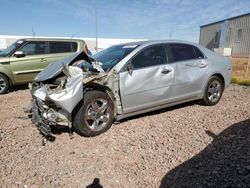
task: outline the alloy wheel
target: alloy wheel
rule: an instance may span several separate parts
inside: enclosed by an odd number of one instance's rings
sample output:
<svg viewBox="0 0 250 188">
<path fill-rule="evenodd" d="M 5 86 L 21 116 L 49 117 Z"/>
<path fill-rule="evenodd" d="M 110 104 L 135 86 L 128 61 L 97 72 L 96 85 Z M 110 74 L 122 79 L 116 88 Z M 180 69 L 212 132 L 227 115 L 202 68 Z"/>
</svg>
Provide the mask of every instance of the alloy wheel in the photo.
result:
<svg viewBox="0 0 250 188">
<path fill-rule="evenodd" d="M 5 82 L 4 78 L 0 77 L 0 94 L 4 89 L 5 91 L 6 86 L 6 82 Z"/>
<path fill-rule="evenodd" d="M 213 80 L 210 84 L 208 88 L 208 98 L 212 103 L 213 101 L 213 103 L 218 101 L 220 99 L 222 91 L 222 87 L 221 83 L 217 80 Z"/>
<path fill-rule="evenodd" d="M 87 125 L 91 130 L 95 131 L 99 131 L 103 129 L 107 124 L 109 122 L 110 114 L 108 110 L 108 101 L 104 99 L 95 99 L 87 106 L 85 114 L 85 121 Z"/>
</svg>

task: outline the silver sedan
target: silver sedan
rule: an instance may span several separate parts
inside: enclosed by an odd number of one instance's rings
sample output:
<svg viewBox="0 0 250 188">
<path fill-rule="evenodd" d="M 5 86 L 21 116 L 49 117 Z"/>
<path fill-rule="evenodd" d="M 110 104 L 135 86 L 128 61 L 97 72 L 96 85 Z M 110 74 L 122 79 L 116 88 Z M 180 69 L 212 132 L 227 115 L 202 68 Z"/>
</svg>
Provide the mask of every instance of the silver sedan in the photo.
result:
<svg viewBox="0 0 250 188">
<path fill-rule="evenodd" d="M 230 83 L 232 66 L 229 59 L 218 55 L 202 46 L 193 43 L 180 41 L 145 41 L 139 42 L 123 44 L 110 47 L 90 57 L 85 52 L 77 53 L 59 62 L 50 65 L 36 77 L 34 81 L 30 86 L 33 98 L 32 106 L 33 121 L 44 135 L 51 135 L 51 125 L 56 126 L 60 125 L 72 127 L 80 134 L 86 136 L 96 136 L 108 130 L 111 126 L 114 120 L 117 121 L 127 117 L 163 108 L 190 101 L 199 100 L 206 105 L 214 105 L 219 102 L 224 90 Z"/>
</svg>

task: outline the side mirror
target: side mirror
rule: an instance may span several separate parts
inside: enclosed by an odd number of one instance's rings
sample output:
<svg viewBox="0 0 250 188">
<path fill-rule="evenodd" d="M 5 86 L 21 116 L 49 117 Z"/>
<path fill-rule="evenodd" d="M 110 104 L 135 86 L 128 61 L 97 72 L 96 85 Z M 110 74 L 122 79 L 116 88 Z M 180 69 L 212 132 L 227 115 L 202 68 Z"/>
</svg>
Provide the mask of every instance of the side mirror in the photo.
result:
<svg viewBox="0 0 250 188">
<path fill-rule="evenodd" d="M 126 68 L 127 72 L 128 70 L 129 75 L 132 75 L 133 71 L 133 65 L 130 63 L 129 62 Z"/>
<path fill-rule="evenodd" d="M 23 57 L 25 57 L 25 55 L 23 51 L 16 51 L 14 54 L 14 56 L 18 58 Z"/>
</svg>

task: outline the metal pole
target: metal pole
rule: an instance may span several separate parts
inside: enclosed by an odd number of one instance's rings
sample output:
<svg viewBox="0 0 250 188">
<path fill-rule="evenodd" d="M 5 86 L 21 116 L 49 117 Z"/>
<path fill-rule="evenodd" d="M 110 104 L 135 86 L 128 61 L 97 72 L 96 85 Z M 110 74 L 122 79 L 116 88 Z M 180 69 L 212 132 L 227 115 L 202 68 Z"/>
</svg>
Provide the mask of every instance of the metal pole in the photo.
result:
<svg viewBox="0 0 250 188">
<path fill-rule="evenodd" d="M 33 39 L 35 36 L 35 32 L 33 26 L 32 27 L 32 35 Z"/>
<path fill-rule="evenodd" d="M 95 23 L 96 35 L 96 52 L 98 52 L 98 16 L 97 7 L 95 10 L 95 19 L 96 25 Z"/>
<path fill-rule="evenodd" d="M 172 31 L 171 29 L 169 36 L 170 39 L 172 39 Z"/>
</svg>

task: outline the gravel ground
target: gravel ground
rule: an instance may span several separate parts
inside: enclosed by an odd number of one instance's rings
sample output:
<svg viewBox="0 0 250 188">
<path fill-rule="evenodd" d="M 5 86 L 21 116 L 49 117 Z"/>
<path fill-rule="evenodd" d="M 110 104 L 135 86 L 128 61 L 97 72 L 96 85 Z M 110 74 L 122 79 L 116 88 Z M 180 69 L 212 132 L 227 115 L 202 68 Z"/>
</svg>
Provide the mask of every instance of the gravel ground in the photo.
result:
<svg viewBox="0 0 250 188">
<path fill-rule="evenodd" d="M 209 107 L 191 103 L 131 118 L 123 121 L 119 124 L 113 125 L 109 131 L 99 136 L 92 138 L 84 138 L 74 133 L 72 140 L 66 131 L 57 131 L 56 141 L 51 142 L 44 139 L 29 119 L 24 119 L 23 107 L 28 106 L 31 98 L 28 90 L 24 88 L 9 93 L 0 97 L 0 187 L 102 187 L 219 187 L 248 187 L 250 180 L 250 88 L 235 85 L 231 85 L 225 92 L 220 102 L 215 106 Z"/>
</svg>

